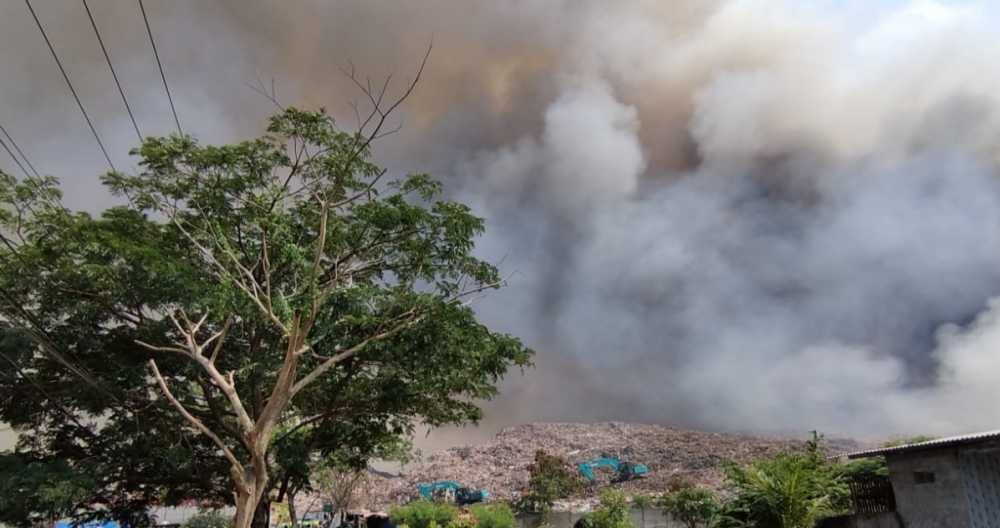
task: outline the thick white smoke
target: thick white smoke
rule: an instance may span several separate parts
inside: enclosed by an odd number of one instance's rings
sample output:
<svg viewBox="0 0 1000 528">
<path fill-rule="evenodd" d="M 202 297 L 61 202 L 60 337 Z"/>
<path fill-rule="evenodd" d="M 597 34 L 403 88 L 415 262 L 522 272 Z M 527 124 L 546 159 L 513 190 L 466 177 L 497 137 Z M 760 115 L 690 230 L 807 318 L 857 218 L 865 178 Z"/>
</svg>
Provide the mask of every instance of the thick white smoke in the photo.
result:
<svg viewBox="0 0 1000 528">
<path fill-rule="evenodd" d="M 908 432 L 944 433 L 997 426 L 1000 364 L 988 344 L 1000 330 L 990 299 L 1000 288 L 1000 190 L 996 170 L 998 135 L 996 82 L 1000 52 L 985 32 L 982 10 L 923 2 L 894 10 L 862 31 L 824 21 L 821 12 L 776 11 L 777 2 L 728 2 L 679 35 L 648 21 L 649 11 L 639 7 L 611 17 L 624 29 L 605 43 L 596 32 L 567 39 L 574 45 L 566 71 L 554 71 L 556 78 L 589 79 L 590 92 L 605 95 L 588 101 L 572 82 L 544 109 L 542 128 L 461 166 L 463 174 L 485 174 L 486 207 L 493 221 L 510 224 L 511 194 L 545 212 L 513 228 L 495 231 L 490 246 L 519 248 L 512 265 L 530 270 L 513 288 L 536 302 L 520 300 L 513 309 L 526 317 L 510 324 L 515 329 L 532 329 L 540 342 L 578 360 L 593 374 L 584 384 L 603 388 L 590 397 L 556 395 L 575 380 L 540 372 L 553 401 L 563 401 L 570 414 L 606 418 L 637 416 L 721 428 L 801 430 L 810 428 L 868 436 Z M 664 129 L 681 129 L 689 144 L 658 143 Z M 657 156 L 657 149 L 679 151 L 692 148 L 694 161 L 677 164 L 677 155 Z M 466 195 L 483 201 L 482 187 L 472 185 Z M 676 107 L 688 108 L 685 120 L 676 120 Z M 538 238 L 556 246 L 540 252 Z"/>
<path fill-rule="evenodd" d="M 151 12 L 185 128 L 214 142 L 252 135 L 270 105 L 243 85 L 274 76 L 283 103 L 327 106 L 348 128 L 354 117 L 344 102 L 356 94 L 337 69 L 349 59 L 371 77 L 408 75 L 432 34 L 436 46 L 418 91 L 406 104 L 404 129 L 381 144 L 378 154 L 395 171 L 428 171 L 445 180 L 449 190 L 489 219 L 481 250 L 513 274 L 509 287 L 475 306 L 489 323 L 521 336 L 539 351 L 539 369 L 507 382 L 503 396 L 488 408 L 491 425 L 531 420 L 628 419 L 727 429 L 822 431 L 875 437 L 898 433 L 943 433 L 998 427 L 1000 319 L 1000 212 L 1000 43 L 994 38 L 998 17 L 990 2 L 888 1 L 695 0 L 618 2 L 538 0 L 469 4 L 437 0 L 409 4 L 317 1 L 292 3 L 163 3 Z M 43 51 L 23 23 L 24 14 L 0 7 L 11 40 L 0 55 L 33 84 L 3 100 L 24 140 L 56 151 L 68 137 L 17 112 L 16 105 L 64 97 Z M 169 132 L 156 76 L 138 74 L 149 67 L 141 27 L 127 23 L 137 15 L 122 6 L 96 3 L 99 18 L 122 30 L 109 39 L 130 93 L 150 134 Z M 56 47 L 80 54 L 71 67 L 110 142 L 127 144 L 128 128 L 116 106 L 116 91 L 88 89 L 103 67 L 84 20 L 70 8 L 47 6 L 41 16 L 69 30 L 57 34 Z M 100 166 L 89 159 L 85 176 L 72 149 L 49 165 L 75 189 L 93 188 Z M 91 209 L 93 194 L 72 195 Z M 74 149 L 90 140 L 73 132 Z"/>
</svg>

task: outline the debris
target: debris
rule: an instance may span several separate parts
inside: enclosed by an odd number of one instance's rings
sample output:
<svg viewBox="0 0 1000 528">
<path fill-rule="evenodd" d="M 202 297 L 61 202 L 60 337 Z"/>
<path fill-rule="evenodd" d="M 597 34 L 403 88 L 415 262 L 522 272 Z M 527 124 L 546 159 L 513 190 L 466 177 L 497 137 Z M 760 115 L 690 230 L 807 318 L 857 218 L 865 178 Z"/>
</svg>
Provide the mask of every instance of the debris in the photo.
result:
<svg viewBox="0 0 1000 528">
<path fill-rule="evenodd" d="M 649 473 L 643 478 L 613 484 L 631 494 L 660 494 L 680 478 L 698 485 L 719 489 L 723 481 L 722 464 L 727 461 L 741 463 L 783 451 L 804 449 L 805 442 L 780 438 L 731 433 L 700 432 L 665 426 L 608 422 L 591 424 L 575 423 L 536 423 L 503 429 L 490 443 L 453 448 L 435 452 L 423 462 L 409 467 L 399 476 L 371 475 L 369 494 L 373 506 L 384 507 L 405 502 L 413 498 L 417 483 L 444 480 L 458 480 L 472 487 L 490 489 L 491 500 L 515 501 L 529 481 L 528 467 L 539 449 L 565 458 L 573 464 L 604 456 L 618 457 L 649 466 Z M 601 487 L 612 484 L 613 472 L 597 471 L 595 483 L 587 487 L 583 495 L 558 502 L 554 507 L 558 510 L 584 511 L 594 503 Z M 837 451 L 858 444 L 849 440 L 837 440 Z"/>
</svg>

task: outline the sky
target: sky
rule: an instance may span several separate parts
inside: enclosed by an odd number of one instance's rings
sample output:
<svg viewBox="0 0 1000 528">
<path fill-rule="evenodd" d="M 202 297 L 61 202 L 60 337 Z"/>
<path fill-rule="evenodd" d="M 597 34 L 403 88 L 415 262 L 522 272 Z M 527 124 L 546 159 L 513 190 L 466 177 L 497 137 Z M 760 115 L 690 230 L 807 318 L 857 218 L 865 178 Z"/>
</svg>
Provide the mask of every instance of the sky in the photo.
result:
<svg viewBox="0 0 1000 528">
<path fill-rule="evenodd" d="M 423 444 L 441 445 L 485 438 L 499 427 L 536 420 L 620 420 L 663 423 L 706 429 L 803 433 L 812 429 L 869 439 L 901 434 L 946 434 L 996 428 L 1000 346 L 1000 60 L 997 8 L 989 2 L 781 0 L 567 1 L 464 2 L 435 0 L 417 3 L 147 0 L 147 11 L 182 127 L 204 143 L 231 142 L 260 135 L 273 106 L 250 86 L 273 83 L 282 104 L 327 108 L 347 130 L 353 125 L 350 103 L 361 97 L 341 72 L 348 64 L 377 81 L 392 73 L 396 90 L 411 78 L 428 44 L 434 44 L 422 82 L 399 114 L 401 131 L 378 144 L 375 155 L 394 174 L 427 171 L 442 180 L 450 197 L 469 203 L 488 223 L 477 250 L 511 276 L 508 287 L 475 305 L 488 324 L 521 337 L 538 352 L 536 369 L 510 375 L 479 429 L 435 431 Z M 115 203 L 97 180 L 108 167 L 24 4 L 0 4 L 0 120 L 40 171 L 60 177 L 70 206 L 95 212 Z M 117 168 L 134 171 L 136 137 L 81 3 L 36 0 L 33 4 Z M 109 0 L 89 1 L 143 135 L 170 134 L 175 127 L 137 5 Z M 0 168 L 16 173 L 18 167 L 0 156 Z"/>
</svg>

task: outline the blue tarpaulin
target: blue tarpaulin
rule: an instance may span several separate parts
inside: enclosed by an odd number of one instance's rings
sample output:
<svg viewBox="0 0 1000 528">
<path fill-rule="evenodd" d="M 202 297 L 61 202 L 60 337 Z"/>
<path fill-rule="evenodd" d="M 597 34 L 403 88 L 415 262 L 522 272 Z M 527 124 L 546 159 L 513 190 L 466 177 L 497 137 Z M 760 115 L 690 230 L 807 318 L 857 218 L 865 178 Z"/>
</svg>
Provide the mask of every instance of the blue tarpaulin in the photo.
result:
<svg viewBox="0 0 1000 528">
<path fill-rule="evenodd" d="M 72 522 L 60 521 L 55 524 L 55 528 L 119 528 L 117 521 L 99 522 L 89 522 L 73 526 Z"/>
</svg>

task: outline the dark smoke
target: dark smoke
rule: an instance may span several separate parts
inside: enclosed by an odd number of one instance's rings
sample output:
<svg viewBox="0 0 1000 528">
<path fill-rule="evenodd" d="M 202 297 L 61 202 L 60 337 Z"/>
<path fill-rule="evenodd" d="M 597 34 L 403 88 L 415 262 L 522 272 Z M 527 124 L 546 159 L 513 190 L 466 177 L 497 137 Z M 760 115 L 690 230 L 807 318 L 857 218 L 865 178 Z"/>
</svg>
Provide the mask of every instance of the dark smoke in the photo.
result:
<svg viewBox="0 0 1000 528">
<path fill-rule="evenodd" d="M 920 1 L 840 5 L 763 0 L 636 2 L 631 3 L 526 1 L 471 4 L 460 2 L 150 2 L 150 13 L 185 128 L 207 141 L 229 141 L 258 133 L 271 105 L 245 85 L 274 78 L 283 103 L 327 107 L 349 128 L 355 119 L 346 102 L 359 97 L 338 69 L 349 61 L 376 80 L 390 74 L 405 83 L 433 35 L 434 50 L 422 84 L 403 112 L 404 130 L 381 143 L 379 155 L 395 171 L 431 171 L 490 221 L 480 250 L 513 274 L 508 288 L 476 305 L 490 324 L 522 336 L 539 351 L 539 368 L 507 381 L 503 397 L 490 405 L 485 429 L 530 420 L 636 420 L 721 429 L 824 431 L 872 437 L 906 432 L 939 433 L 995 427 L 1000 309 L 990 300 L 1000 292 L 1000 96 L 996 91 L 1000 48 L 990 29 L 997 20 L 989 5 Z M 22 5 L 0 5 L 5 79 L 0 121 L 22 138 L 39 166 L 64 178 L 74 205 L 94 210 L 110 202 L 96 187 L 101 159 Z M 118 163 L 128 166 L 126 151 L 135 141 L 84 15 L 76 4 L 50 3 L 38 7 Z M 172 124 L 138 14 L 130 5 L 92 2 L 145 133 L 167 134 Z M 441 442 L 477 433 L 445 431 Z"/>
</svg>

